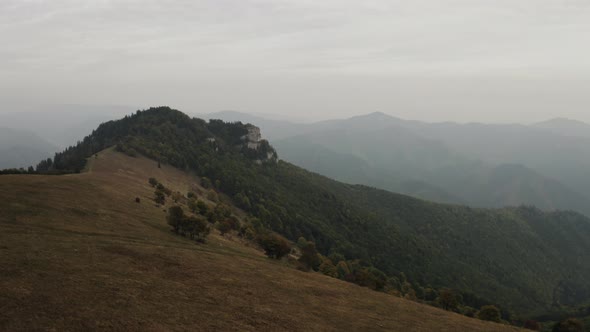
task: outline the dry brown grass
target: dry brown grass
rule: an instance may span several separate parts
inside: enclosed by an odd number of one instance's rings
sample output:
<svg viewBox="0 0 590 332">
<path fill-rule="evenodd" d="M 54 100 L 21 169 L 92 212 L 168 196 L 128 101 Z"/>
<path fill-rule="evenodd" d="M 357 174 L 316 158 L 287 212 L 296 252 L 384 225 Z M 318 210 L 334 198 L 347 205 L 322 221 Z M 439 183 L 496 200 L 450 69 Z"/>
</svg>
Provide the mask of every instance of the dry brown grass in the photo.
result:
<svg viewBox="0 0 590 332">
<path fill-rule="evenodd" d="M 300 272 L 285 264 L 267 259 L 258 251 L 217 235 L 211 236 L 208 245 L 199 245 L 170 233 L 162 207 L 156 207 L 152 200 L 153 190 L 147 183 L 148 177 L 155 177 L 168 186 L 184 193 L 196 182 L 193 177 L 164 165 L 159 170 L 155 162 L 142 158 L 132 158 L 106 150 L 91 165 L 89 173 L 64 176 L 0 176 L 0 327 L 1 331 L 34 330 L 52 331 L 79 330 L 161 331 L 166 330 L 220 331 L 508 331 L 514 328 L 476 320 L 366 289 L 318 274 Z M 140 205 L 134 202 L 136 195 L 142 199 Z"/>
</svg>

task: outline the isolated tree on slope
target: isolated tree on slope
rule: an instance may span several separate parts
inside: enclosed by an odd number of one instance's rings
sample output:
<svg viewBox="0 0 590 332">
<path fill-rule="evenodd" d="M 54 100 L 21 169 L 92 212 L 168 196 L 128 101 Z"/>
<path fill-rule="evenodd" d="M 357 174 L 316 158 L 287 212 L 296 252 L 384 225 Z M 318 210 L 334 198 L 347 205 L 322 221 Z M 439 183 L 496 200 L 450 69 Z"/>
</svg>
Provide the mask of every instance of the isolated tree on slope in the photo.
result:
<svg viewBox="0 0 590 332">
<path fill-rule="evenodd" d="M 166 197 L 164 192 L 158 189 L 154 192 L 154 201 L 157 203 L 162 205 L 165 204 Z"/>
<path fill-rule="evenodd" d="M 180 232 L 180 228 L 183 222 L 184 216 L 184 212 L 180 206 L 173 206 L 169 208 L 168 212 L 167 221 L 169 225 L 173 227 L 175 233 L 179 233 Z"/>
</svg>

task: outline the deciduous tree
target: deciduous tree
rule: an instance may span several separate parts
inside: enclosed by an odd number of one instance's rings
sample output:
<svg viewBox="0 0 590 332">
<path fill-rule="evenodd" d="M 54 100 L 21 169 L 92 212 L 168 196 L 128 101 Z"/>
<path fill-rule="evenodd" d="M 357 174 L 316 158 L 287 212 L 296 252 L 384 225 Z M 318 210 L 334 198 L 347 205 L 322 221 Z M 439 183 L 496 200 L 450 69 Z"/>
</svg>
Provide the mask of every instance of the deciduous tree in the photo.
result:
<svg viewBox="0 0 590 332">
<path fill-rule="evenodd" d="M 485 305 L 487 306 L 483 306 L 477 314 L 477 318 L 481 320 L 497 322 L 501 322 L 501 313 L 499 309 L 496 306 L 492 305 Z"/>
<path fill-rule="evenodd" d="M 183 223 L 184 216 L 184 212 L 180 206 L 173 206 L 168 209 L 167 223 L 173 228 L 173 229 L 176 233 L 180 233 L 182 223 Z"/>
</svg>

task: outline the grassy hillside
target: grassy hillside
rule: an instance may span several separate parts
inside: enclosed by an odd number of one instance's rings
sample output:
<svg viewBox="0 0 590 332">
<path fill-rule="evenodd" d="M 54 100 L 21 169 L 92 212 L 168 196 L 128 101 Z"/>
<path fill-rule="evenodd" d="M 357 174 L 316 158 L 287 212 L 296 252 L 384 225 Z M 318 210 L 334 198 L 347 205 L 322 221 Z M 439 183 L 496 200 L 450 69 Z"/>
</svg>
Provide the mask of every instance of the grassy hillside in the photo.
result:
<svg viewBox="0 0 590 332">
<path fill-rule="evenodd" d="M 268 259 L 259 251 L 243 243 L 238 239 L 211 235 L 207 244 L 200 245 L 171 233 L 165 221 L 165 213 L 152 202 L 153 190 L 146 181 L 154 176 L 171 189 L 184 192 L 199 187 L 197 178 L 165 165 L 158 169 L 156 162 L 142 157 L 133 158 L 108 150 L 91 159 L 88 173 L 61 176 L 9 175 L 0 177 L 0 306 L 0 331 L 33 330 L 114 330 L 159 331 L 164 330 L 229 331 L 510 331 L 516 328 L 481 321 L 377 292 L 316 273 L 303 273 L 283 263 Z M 142 203 L 134 202 L 138 196 Z"/>
<path fill-rule="evenodd" d="M 288 163 L 260 160 L 273 152 L 272 147 L 262 144 L 259 150 L 248 149 L 241 138 L 247 130 L 241 123 L 207 122 L 189 117 L 177 111 L 162 107 L 136 113 L 121 120 L 103 124 L 80 144 L 56 155 L 51 171 L 75 171 L 84 168 L 84 158 L 115 144 L 118 149 L 132 155 L 142 154 L 182 169 L 192 170 L 208 178 L 217 190 L 224 193 L 262 225 L 296 241 L 301 237 L 314 241 L 319 251 L 337 264 L 355 261 L 361 273 L 342 271 L 340 278 L 377 289 L 395 289 L 402 291 L 411 286 L 420 300 L 433 301 L 437 296 L 429 296 L 429 289 L 445 287 L 457 288 L 464 293 L 465 305 L 477 308 L 484 304 L 494 303 L 521 316 L 542 313 L 550 309 L 584 304 L 590 296 L 590 281 L 586 276 L 590 274 L 590 220 L 576 213 L 564 212 L 547 213 L 531 208 L 497 210 L 473 209 L 459 206 L 435 204 L 367 187 L 346 185 L 309 172 Z M 405 285 L 406 275 L 412 285 Z"/>
</svg>

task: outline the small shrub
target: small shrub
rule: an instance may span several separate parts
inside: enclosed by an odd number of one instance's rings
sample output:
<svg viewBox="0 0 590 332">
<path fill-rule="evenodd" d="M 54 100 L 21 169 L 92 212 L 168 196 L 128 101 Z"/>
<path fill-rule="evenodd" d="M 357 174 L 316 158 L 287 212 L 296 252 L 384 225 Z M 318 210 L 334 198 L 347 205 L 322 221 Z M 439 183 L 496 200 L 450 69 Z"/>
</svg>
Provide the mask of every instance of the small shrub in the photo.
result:
<svg viewBox="0 0 590 332">
<path fill-rule="evenodd" d="M 204 243 L 207 237 L 210 233 L 210 229 L 208 225 L 207 226 L 207 221 L 202 218 L 192 216 L 184 218 L 183 224 L 186 228 L 186 232 L 190 238 L 202 243 Z"/>
<path fill-rule="evenodd" d="M 337 263 L 336 267 L 338 274 L 338 278 L 344 280 L 347 275 L 350 275 L 351 271 L 350 267 L 347 263 L 346 261 L 342 260 Z"/>
<path fill-rule="evenodd" d="M 481 320 L 497 322 L 501 322 L 501 313 L 499 309 L 496 306 L 492 305 L 485 305 L 487 306 L 483 306 L 477 314 L 477 318 Z"/>
<path fill-rule="evenodd" d="M 152 187 L 156 187 L 158 184 L 158 183 L 157 179 L 153 178 L 152 176 L 148 181 L 149 183 Z"/>
<path fill-rule="evenodd" d="M 280 259 L 290 253 L 291 249 L 291 245 L 286 239 L 281 236 L 274 233 L 269 233 L 258 236 L 258 242 L 265 252 L 266 255 L 270 258 L 276 259 Z"/>
<path fill-rule="evenodd" d="M 213 223 L 220 221 L 223 221 L 227 219 L 231 216 L 231 209 L 227 206 L 223 204 L 219 203 L 215 207 L 212 211 L 208 210 L 207 213 L 208 222 Z"/>
<path fill-rule="evenodd" d="M 183 198 L 182 194 L 179 192 L 173 192 L 171 196 L 174 202 L 177 203 Z"/>
<path fill-rule="evenodd" d="M 216 191 L 212 189 L 208 191 L 207 198 L 207 199 L 213 202 L 217 202 L 216 203 L 219 201 L 219 197 Z"/>
<path fill-rule="evenodd" d="M 307 240 L 303 237 L 299 237 L 299 238 L 296 243 L 298 248 L 303 249 L 306 245 L 307 247 Z"/>
<path fill-rule="evenodd" d="M 141 201 L 139 197 L 136 197 L 135 200 L 136 203 L 140 203 Z"/>
<path fill-rule="evenodd" d="M 196 202 L 199 213 L 200 214 L 204 216 L 209 212 L 209 208 L 207 204 L 203 201 L 201 200 L 197 200 L 197 202 Z"/>
<path fill-rule="evenodd" d="M 238 235 L 239 236 L 242 238 L 250 240 L 254 240 L 256 237 L 256 232 L 254 228 L 250 225 L 249 224 L 247 225 L 241 226 L 239 230 Z"/>
<path fill-rule="evenodd" d="M 171 196 L 172 192 L 169 188 L 165 187 L 162 183 L 158 183 L 156 186 L 156 189 L 161 191 L 167 196 Z"/>
<path fill-rule="evenodd" d="M 232 230 L 239 230 L 240 228 L 240 223 L 238 219 L 234 216 L 230 215 L 229 217 L 218 221 L 217 225 L 217 229 L 220 231 L 221 235 L 224 235 L 228 233 Z"/>
<path fill-rule="evenodd" d="M 334 265 L 330 259 L 326 258 L 325 257 L 319 267 L 319 271 L 325 275 L 335 278 L 339 277 L 338 276 L 338 272 L 335 265 Z"/>
<path fill-rule="evenodd" d="M 158 204 L 162 205 L 165 204 L 166 197 L 164 192 L 158 189 L 157 188 L 154 194 L 155 196 L 154 201 Z"/>
<path fill-rule="evenodd" d="M 226 221 L 221 221 L 217 223 L 217 228 L 220 232 L 222 236 L 228 233 L 232 230 L 232 226 L 231 226 L 230 222 Z"/>
<path fill-rule="evenodd" d="M 231 208 L 228 206 L 220 203 L 219 205 L 218 203 L 214 209 L 214 212 L 219 221 L 219 219 L 229 218 L 231 215 Z"/>
</svg>

